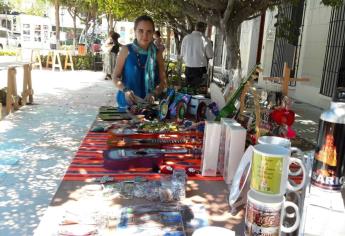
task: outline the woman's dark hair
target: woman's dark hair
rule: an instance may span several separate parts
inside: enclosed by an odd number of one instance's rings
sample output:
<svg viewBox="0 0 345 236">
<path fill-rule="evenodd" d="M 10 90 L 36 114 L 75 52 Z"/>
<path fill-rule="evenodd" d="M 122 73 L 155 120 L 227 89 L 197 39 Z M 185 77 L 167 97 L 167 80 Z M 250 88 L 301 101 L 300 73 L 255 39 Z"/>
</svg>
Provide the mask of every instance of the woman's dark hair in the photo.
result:
<svg viewBox="0 0 345 236">
<path fill-rule="evenodd" d="M 156 30 L 158 31 L 155 31 L 154 33 L 157 37 L 161 37 L 161 35 L 160 31 Z"/>
<path fill-rule="evenodd" d="M 147 21 L 151 23 L 153 27 L 153 29 L 155 28 L 153 19 L 149 16 L 145 15 L 141 15 L 143 16 L 139 16 L 138 19 L 137 17 L 134 23 L 134 29 L 135 31 L 138 25 L 141 21 Z"/>
<path fill-rule="evenodd" d="M 113 31 L 111 31 L 110 30 L 109 35 L 113 40 L 113 41 L 117 41 L 117 39 L 121 36 L 119 34 Z"/>
</svg>

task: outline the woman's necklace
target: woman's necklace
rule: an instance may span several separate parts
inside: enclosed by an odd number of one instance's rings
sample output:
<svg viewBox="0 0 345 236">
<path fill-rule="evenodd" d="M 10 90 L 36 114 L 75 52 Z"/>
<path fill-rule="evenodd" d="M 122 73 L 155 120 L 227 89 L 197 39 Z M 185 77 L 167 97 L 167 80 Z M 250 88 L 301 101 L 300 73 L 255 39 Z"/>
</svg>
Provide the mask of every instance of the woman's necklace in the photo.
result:
<svg viewBox="0 0 345 236">
<path fill-rule="evenodd" d="M 145 63 L 144 65 L 141 63 L 140 56 L 138 51 L 136 51 L 137 61 L 137 63 L 139 67 L 140 68 L 144 69 L 145 67 Z"/>
</svg>

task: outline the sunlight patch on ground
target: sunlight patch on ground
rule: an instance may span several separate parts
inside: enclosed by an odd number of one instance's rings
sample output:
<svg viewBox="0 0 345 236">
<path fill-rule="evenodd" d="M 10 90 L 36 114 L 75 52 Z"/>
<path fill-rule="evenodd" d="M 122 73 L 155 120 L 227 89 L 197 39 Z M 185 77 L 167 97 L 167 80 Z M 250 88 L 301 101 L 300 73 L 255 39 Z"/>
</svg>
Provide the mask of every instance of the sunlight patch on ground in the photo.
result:
<svg viewBox="0 0 345 236">
<path fill-rule="evenodd" d="M 295 122 L 305 125 L 313 125 L 317 124 L 317 123 L 311 120 L 295 120 Z"/>
<path fill-rule="evenodd" d="M 1 120 L 0 129 L 0 133 L 4 133 L 10 130 L 14 127 L 15 127 L 15 125 L 12 121 L 6 120 L 2 121 Z"/>
</svg>

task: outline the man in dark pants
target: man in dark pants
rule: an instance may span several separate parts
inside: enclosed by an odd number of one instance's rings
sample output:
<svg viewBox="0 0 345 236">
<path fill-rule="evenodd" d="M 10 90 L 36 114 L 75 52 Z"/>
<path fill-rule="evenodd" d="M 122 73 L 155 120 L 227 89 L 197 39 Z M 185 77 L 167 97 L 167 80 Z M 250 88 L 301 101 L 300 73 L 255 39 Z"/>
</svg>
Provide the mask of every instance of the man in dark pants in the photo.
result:
<svg viewBox="0 0 345 236">
<path fill-rule="evenodd" d="M 203 85 L 205 81 L 203 81 L 203 74 L 207 74 L 207 67 L 209 59 L 213 58 L 213 50 L 211 41 L 204 35 L 206 28 L 206 24 L 202 22 L 198 22 L 195 27 L 195 31 L 185 36 L 183 39 L 181 47 L 181 55 L 186 66 L 185 70 L 185 74 L 187 83 L 187 86 L 197 87 Z"/>
</svg>

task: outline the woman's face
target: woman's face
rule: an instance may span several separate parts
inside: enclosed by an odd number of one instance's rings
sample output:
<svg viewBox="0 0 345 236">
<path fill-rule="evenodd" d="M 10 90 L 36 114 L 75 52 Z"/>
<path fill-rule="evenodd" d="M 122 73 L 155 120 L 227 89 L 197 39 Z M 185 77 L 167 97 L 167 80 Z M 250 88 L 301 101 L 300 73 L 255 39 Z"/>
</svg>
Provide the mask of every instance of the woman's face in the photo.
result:
<svg viewBox="0 0 345 236">
<path fill-rule="evenodd" d="M 135 30 L 135 33 L 137 41 L 140 47 L 144 49 L 147 49 L 149 45 L 153 40 L 153 35 L 154 31 L 152 23 L 148 21 L 140 21 L 137 26 Z"/>
</svg>

